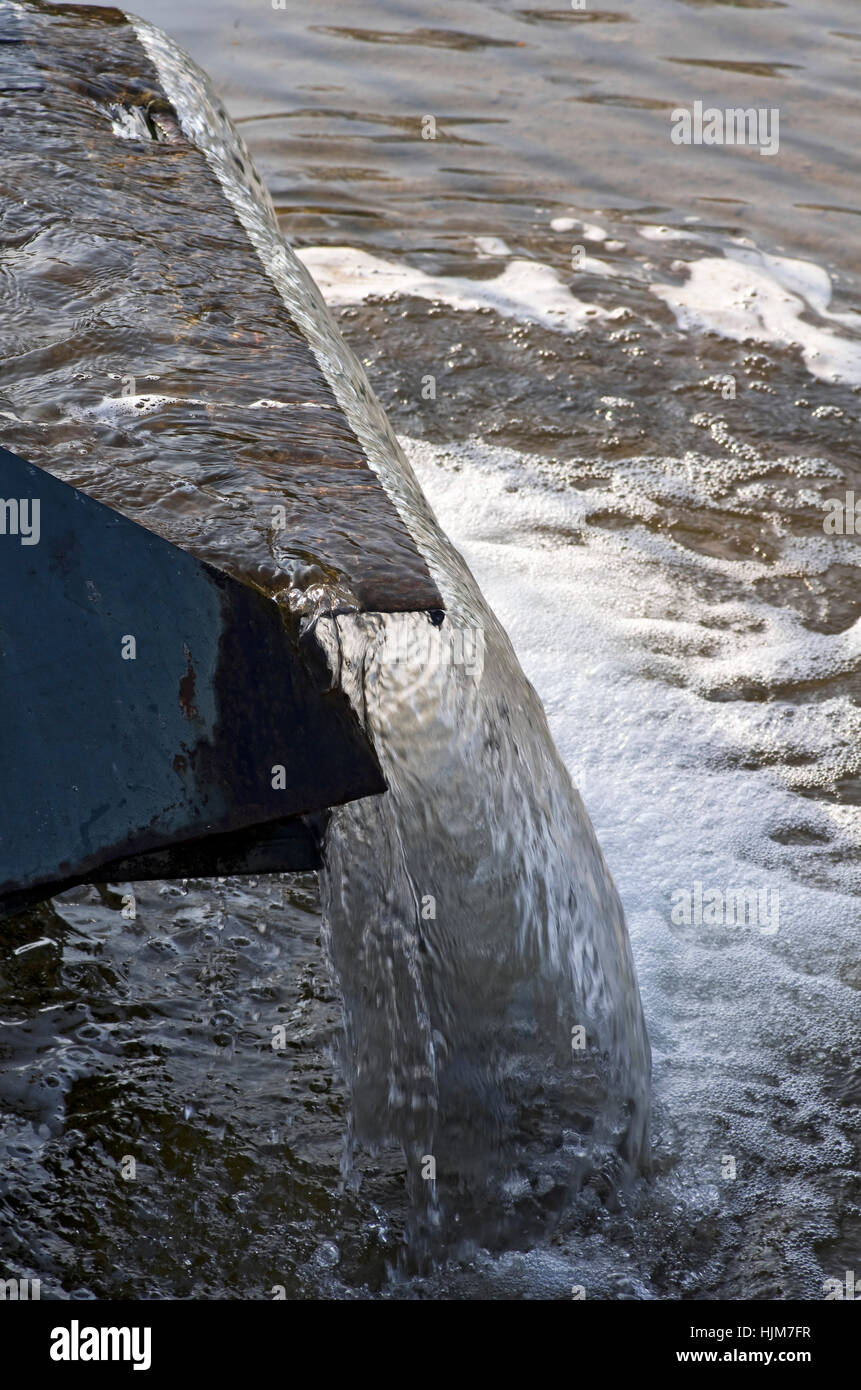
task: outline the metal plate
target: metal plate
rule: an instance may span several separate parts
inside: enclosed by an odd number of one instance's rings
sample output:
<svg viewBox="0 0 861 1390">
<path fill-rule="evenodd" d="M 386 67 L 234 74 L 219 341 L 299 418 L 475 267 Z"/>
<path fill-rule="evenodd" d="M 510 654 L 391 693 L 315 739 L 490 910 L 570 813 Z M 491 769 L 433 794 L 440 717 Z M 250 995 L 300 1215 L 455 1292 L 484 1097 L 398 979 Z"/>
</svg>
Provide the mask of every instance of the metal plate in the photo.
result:
<svg viewBox="0 0 861 1390">
<path fill-rule="evenodd" d="M 300 640 L 280 606 L 5 450 L 0 450 L 0 756 L 4 792 L 0 805 L 0 894 L 84 877 L 111 861 L 194 839 L 314 811 L 386 790 L 376 757 L 344 695 L 330 686 L 327 667 L 313 637 Z"/>
<path fill-rule="evenodd" d="M 316 359 L 256 254 L 202 151 L 187 140 L 135 31 L 119 10 L 33 3 L 10 7 L 0 0 L 0 22 L 7 42 L 0 45 L 0 260 L 0 442 L 164 537 L 268 593 L 320 591 L 340 607 L 371 611 L 440 610 L 445 606 L 413 539 L 370 465 Z"/>
</svg>

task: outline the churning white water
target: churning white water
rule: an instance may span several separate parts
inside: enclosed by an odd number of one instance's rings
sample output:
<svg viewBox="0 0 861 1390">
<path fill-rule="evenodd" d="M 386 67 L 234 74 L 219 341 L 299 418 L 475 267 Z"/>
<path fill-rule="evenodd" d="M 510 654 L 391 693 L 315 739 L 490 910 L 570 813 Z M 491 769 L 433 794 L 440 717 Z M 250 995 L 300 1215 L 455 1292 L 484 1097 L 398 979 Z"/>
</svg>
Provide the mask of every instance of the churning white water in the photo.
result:
<svg viewBox="0 0 861 1390">
<path fill-rule="evenodd" d="M 696 554 L 641 525 L 645 504 L 685 493 L 707 508 L 721 495 L 718 471 L 668 458 L 662 477 L 652 467 L 618 469 L 612 488 L 626 529 L 606 529 L 591 519 L 608 501 L 601 487 L 571 489 L 546 461 L 483 445 L 438 449 L 416 440 L 407 452 L 442 524 L 455 536 L 541 695 L 556 742 L 584 796 L 622 896 L 633 945 L 653 1054 L 655 1175 L 639 1209 L 640 1230 L 622 1237 L 625 1256 L 599 1239 L 572 1251 L 567 1276 L 612 1297 L 632 1249 L 639 1269 L 656 1267 L 655 1249 L 667 1241 L 677 1290 L 701 1286 L 682 1252 L 702 1244 L 725 1289 L 757 1290 L 762 1297 L 821 1297 L 822 1281 L 841 1266 L 829 1248 L 852 1251 L 853 1237 L 841 1224 L 838 1195 L 855 1166 L 851 1103 L 859 1024 L 857 960 L 860 827 L 856 807 L 796 794 L 858 773 L 859 713 L 847 694 L 806 705 L 726 698 L 747 684 L 779 693 L 854 667 L 859 623 L 843 633 L 820 634 L 758 597 L 755 580 L 804 572 L 812 579 L 834 559 L 823 540 L 790 541 L 774 567 L 751 557 L 738 593 L 738 561 Z M 727 910 L 728 894 L 756 894 L 756 910 L 739 920 Z M 547 1292 L 563 1288 L 564 1271 L 547 1258 L 539 1263 Z M 516 1259 L 508 1271 L 517 1288 L 529 1287 L 537 1272 Z M 621 1296 L 649 1297 L 649 1284 L 630 1283 L 631 1265 Z M 713 899 L 695 920 L 696 884 Z"/>
</svg>

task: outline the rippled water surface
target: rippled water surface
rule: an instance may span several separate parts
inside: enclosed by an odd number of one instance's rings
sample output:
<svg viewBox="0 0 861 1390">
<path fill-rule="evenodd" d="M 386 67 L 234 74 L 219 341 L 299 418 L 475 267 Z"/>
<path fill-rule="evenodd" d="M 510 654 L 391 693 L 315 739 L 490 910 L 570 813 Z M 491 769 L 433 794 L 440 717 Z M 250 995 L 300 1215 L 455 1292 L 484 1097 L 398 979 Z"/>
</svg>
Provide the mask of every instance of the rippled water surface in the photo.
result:
<svg viewBox="0 0 861 1390">
<path fill-rule="evenodd" d="M 857 88 L 861 32 L 853 3 L 659 3 L 580 11 L 477 4 L 315 6 L 155 2 L 138 11 L 167 29 L 210 71 L 272 194 L 282 228 L 314 275 L 383 404 L 442 526 L 464 556 L 543 702 L 557 746 L 583 798 L 624 905 L 653 1053 L 652 1171 L 613 1199 L 599 1182 L 561 1203 L 552 1158 L 565 1144 L 543 1111 L 516 1139 L 530 1155 L 505 1199 L 515 1221 L 449 1238 L 431 1266 L 398 1263 L 415 1196 L 398 1147 L 352 1142 L 368 1117 L 347 1103 L 342 993 L 327 968 L 318 884 L 313 876 L 138 886 L 138 919 L 124 922 L 116 889 L 76 891 L 3 929 L 0 1109 L 4 1259 L 55 1294 L 265 1297 L 278 1284 L 292 1297 L 568 1297 L 574 1283 L 596 1298 L 813 1298 L 860 1258 L 858 944 L 861 606 L 856 535 L 825 532 L 826 503 L 861 487 L 857 422 L 861 384 Z M 780 151 L 674 146 L 669 139 L 671 109 L 694 103 L 779 109 Z M 750 926 L 683 919 L 672 905 L 694 886 L 765 893 L 770 910 Z M 342 859 L 363 833 L 346 812 L 326 896 L 331 920 L 352 870 L 369 904 L 390 866 Z M 451 896 L 485 891 L 428 860 L 421 870 Z M 116 1161 L 137 1153 L 141 1181 L 117 1185 Z M 416 827 L 431 831 L 440 807 L 415 805 Z M 286 1050 L 272 1053 L 272 1020 L 286 1026 Z M 433 115 L 438 138 L 422 140 L 422 118 Z M 449 804 L 471 807 L 467 783 Z M 248 389 L 266 397 L 265 368 Z"/>
</svg>

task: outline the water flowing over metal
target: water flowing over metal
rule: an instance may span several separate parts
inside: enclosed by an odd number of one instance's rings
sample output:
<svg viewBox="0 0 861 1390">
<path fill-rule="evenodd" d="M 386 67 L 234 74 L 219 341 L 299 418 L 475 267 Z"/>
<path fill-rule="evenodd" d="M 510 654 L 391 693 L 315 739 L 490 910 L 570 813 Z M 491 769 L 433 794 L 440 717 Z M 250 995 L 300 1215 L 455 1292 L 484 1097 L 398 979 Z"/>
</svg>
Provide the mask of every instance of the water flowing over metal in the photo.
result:
<svg viewBox="0 0 861 1390">
<path fill-rule="evenodd" d="M 199 69 L 161 31 L 117 12 L 15 5 L 22 70 L 47 109 L 55 99 L 90 120 L 92 144 L 56 138 L 49 154 L 37 144 L 39 172 L 62 204 L 64 179 L 78 211 L 75 229 L 24 198 L 6 214 L 6 271 L 20 356 L 0 399 L 3 438 L 49 471 L 278 600 L 316 638 L 373 743 L 389 790 L 333 812 L 323 849 L 324 939 L 344 1000 L 343 1064 L 351 1097 L 350 1132 L 359 1145 L 397 1145 L 405 1154 L 414 1250 L 470 1234 L 492 1244 L 515 1225 L 544 1225 L 587 1182 L 604 1196 L 643 1163 L 648 1148 L 649 1050 L 622 908 L 585 809 L 555 748 L 539 701 L 465 563 L 441 531 L 357 360 L 343 342 L 307 272 L 281 239 L 271 204 L 240 140 Z M 59 29 L 75 77 L 52 87 L 49 48 Z M 181 220 L 184 257 L 166 279 L 164 251 Z M 133 206 L 117 197 L 117 172 L 131 166 L 139 183 Z M 85 76 L 94 37 L 106 46 L 97 77 Z M 190 170 L 206 200 L 191 207 L 183 193 Z M 286 498 L 288 525 L 272 527 L 272 508 Z M 17 153 L 19 178 L 33 156 L 32 143 Z M 90 159 L 111 136 L 110 159 Z M 225 208 L 235 235 L 224 243 Z"/>
<path fill-rule="evenodd" d="M 500 1208 L 515 1204 L 519 1180 L 532 1201 L 536 1186 L 549 1210 L 592 1172 L 612 1187 L 627 1162 L 642 1162 L 647 1135 L 649 1051 L 622 910 L 584 808 L 552 743 L 539 701 L 463 561 L 440 530 L 356 359 L 346 348 L 308 274 L 283 242 L 269 202 L 245 174 L 251 160 L 200 72 L 160 32 L 138 22 L 138 31 L 186 131 L 203 149 L 292 317 L 304 334 L 369 460 L 424 556 L 446 605 L 446 640 L 433 644 L 427 616 L 342 614 L 317 621 L 329 644 L 332 665 L 366 721 L 390 788 L 389 795 L 337 810 L 329 828 L 322 889 L 328 944 L 346 1000 L 348 1066 L 356 1137 L 366 1141 L 400 1140 L 407 1152 L 411 1190 L 433 1224 L 449 1199 L 485 1213 L 494 1182 Z M 437 1190 L 428 1185 L 426 1171 L 436 1171 Z"/>
</svg>

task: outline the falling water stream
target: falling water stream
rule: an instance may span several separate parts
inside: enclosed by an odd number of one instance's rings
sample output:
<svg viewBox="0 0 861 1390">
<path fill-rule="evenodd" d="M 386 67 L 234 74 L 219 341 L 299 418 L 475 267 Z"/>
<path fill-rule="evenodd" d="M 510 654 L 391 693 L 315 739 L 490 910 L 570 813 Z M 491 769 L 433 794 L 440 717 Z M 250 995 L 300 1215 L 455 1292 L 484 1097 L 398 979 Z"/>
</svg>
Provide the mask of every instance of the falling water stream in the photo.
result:
<svg viewBox="0 0 861 1390">
<path fill-rule="evenodd" d="M 319 594 L 311 620 L 329 648 L 331 665 L 373 737 L 390 789 L 388 795 L 337 809 L 329 827 L 321 886 L 326 938 L 346 1006 L 346 1065 L 355 1138 L 367 1143 L 403 1146 L 413 1210 L 446 1236 L 491 1238 L 506 1208 L 559 1209 L 593 1171 L 612 1192 L 625 1164 L 641 1165 L 647 1150 L 649 1051 L 622 909 L 580 799 L 553 745 L 540 703 L 461 557 L 442 534 L 357 362 L 341 339 L 311 278 L 284 243 L 260 183 L 240 175 L 252 162 L 200 72 L 157 31 L 140 23 L 137 30 L 188 133 L 203 149 L 293 317 L 305 333 L 373 467 L 418 541 L 447 606 L 441 635 L 429 615 L 328 616 L 332 598 Z"/>
</svg>

